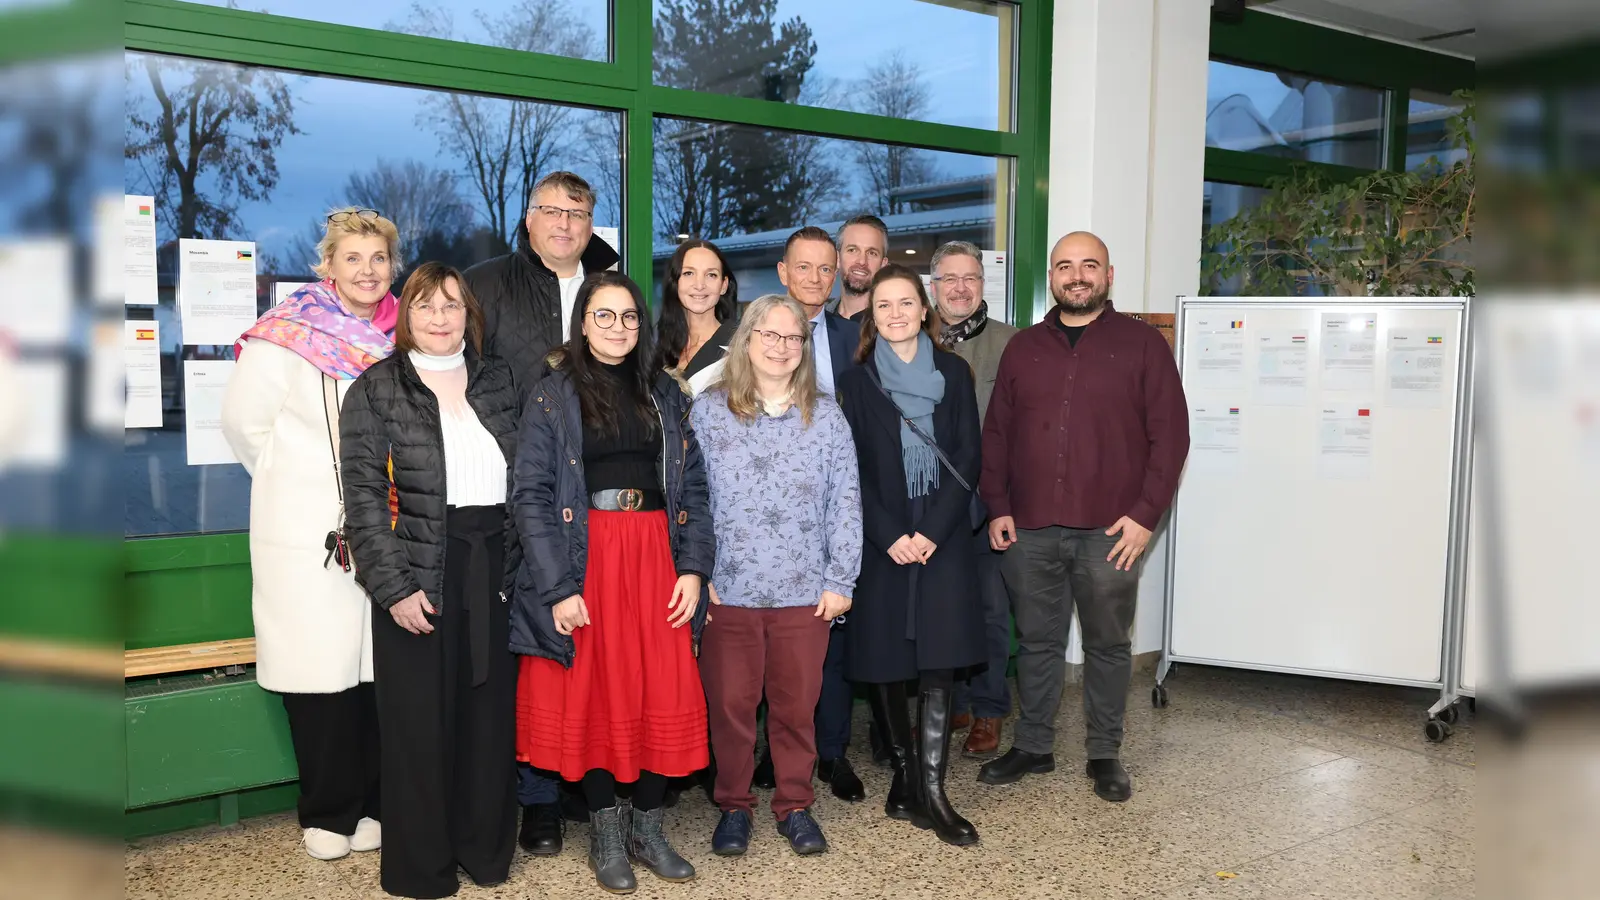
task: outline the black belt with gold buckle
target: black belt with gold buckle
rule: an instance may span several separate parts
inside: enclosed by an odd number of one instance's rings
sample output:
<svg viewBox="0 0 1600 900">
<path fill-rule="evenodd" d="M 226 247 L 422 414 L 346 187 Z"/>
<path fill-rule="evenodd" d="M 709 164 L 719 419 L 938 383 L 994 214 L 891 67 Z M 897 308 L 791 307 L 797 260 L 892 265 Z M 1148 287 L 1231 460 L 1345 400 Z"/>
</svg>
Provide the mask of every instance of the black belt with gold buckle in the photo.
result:
<svg viewBox="0 0 1600 900">
<path fill-rule="evenodd" d="M 659 490 L 628 488 L 624 489 L 610 489 L 590 493 L 590 508 L 603 511 L 625 511 L 629 512 L 665 510 L 664 494 Z"/>
</svg>

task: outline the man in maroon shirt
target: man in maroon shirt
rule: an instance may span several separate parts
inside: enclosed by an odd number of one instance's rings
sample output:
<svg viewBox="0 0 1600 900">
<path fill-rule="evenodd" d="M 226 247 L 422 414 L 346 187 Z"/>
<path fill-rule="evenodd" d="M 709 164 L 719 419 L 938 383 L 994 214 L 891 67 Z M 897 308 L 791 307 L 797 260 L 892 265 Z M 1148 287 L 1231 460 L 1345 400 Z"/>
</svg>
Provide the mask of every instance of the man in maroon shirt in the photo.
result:
<svg viewBox="0 0 1600 900">
<path fill-rule="evenodd" d="M 1003 353 L 983 431 L 983 468 L 979 492 L 991 514 L 990 541 L 1003 554 L 1001 566 L 1011 594 L 1019 645 L 1017 660 L 1019 711 L 1012 749 L 980 770 L 980 781 L 1002 785 L 1054 769 L 1054 724 L 1063 689 L 1068 631 L 1075 606 L 1082 630 L 1087 768 L 1098 796 L 1115 802 L 1131 797 L 1131 782 L 1119 759 L 1132 659 L 1130 633 L 1135 613 L 1138 562 L 1174 494 L 1189 447 L 1187 407 L 1173 353 L 1157 329 L 1118 313 L 1108 301 L 1114 275 L 1106 245 L 1092 234 L 1077 231 L 1059 240 L 1051 254 L 1050 286 L 1056 305 L 1043 321 L 1016 334 Z"/>
</svg>

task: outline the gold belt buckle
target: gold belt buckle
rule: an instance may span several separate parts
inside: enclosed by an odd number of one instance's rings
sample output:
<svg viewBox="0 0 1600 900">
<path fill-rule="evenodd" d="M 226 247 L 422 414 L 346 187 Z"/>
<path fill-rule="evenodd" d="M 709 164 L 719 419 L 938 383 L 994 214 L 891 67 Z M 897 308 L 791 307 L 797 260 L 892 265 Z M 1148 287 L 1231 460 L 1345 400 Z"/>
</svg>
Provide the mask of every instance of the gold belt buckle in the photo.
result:
<svg viewBox="0 0 1600 900">
<path fill-rule="evenodd" d="M 619 507 L 625 511 L 639 511 L 642 507 L 644 498 L 641 489 L 621 489 L 618 494 Z"/>
</svg>

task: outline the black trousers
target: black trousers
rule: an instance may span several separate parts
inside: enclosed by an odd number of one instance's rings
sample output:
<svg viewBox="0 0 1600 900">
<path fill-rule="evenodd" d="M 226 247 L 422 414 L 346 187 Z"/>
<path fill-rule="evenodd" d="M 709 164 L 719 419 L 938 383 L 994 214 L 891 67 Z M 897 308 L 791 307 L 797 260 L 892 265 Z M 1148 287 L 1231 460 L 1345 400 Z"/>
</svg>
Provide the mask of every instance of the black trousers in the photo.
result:
<svg viewBox="0 0 1600 900">
<path fill-rule="evenodd" d="M 301 828 L 317 828 L 348 836 L 353 834 L 361 817 L 380 820 L 380 744 L 374 684 L 365 683 L 341 692 L 317 694 L 287 693 L 280 695 L 287 715 L 298 768 L 301 795 L 297 805 Z"/>
<path fill-rule="evenodd" d="M 414 898 L 440 898 L 456 893 L 458 864 L 481 886 L 507 880 L 516 837 L 515 704 L 517 664 L 509 648 L 509 607 L 499 596 L 504 570 L 503 507 L 452 508 L 448 509 L 444 599 L 431 634 L 413 635 L 382 611 L 373 618 L 378 710 L 383 739 L 384 844 L 379 880 L 387 893 Z"/>
</svg>

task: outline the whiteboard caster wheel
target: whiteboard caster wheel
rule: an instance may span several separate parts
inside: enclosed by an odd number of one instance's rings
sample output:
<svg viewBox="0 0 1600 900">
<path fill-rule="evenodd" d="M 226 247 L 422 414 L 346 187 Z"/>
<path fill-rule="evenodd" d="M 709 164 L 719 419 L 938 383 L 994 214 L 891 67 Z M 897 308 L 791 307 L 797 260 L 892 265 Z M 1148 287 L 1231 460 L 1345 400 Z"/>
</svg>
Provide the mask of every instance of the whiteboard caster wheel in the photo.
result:
<svg viewBox="0 0 1600 900">
<path fill-rule="evenodd" d="M 1452 730 L 1449 724 L 1437 719 L 1430 719 L 1425 725 L 1424 733 L 1428 741 L 1434 743 L 1442 742 L 1451 735 Z"/>
<path fill-rule="evenodd" d="M 1476 704 L 1476 697 L 1467 697 L 1466 701 L 1469 711 L 1475 715 L 1477 711 Z"/>
<path fill-rule="evenodd" d="M 1459 713 L 1455 705 L 1450 705 L 1439 712 L 1438 719 L 1448 725 L 1453 725 L 1457 723 L 1459 717 Z"/>
<path fill-rule="evenodd" d="M 1162 685 L 1156 685 L 1152 691 L 1152 705 L 1156 708 L 1166 708 L 1168 705 L 1168 694 L 1166 688 Z"/>
</svg>

